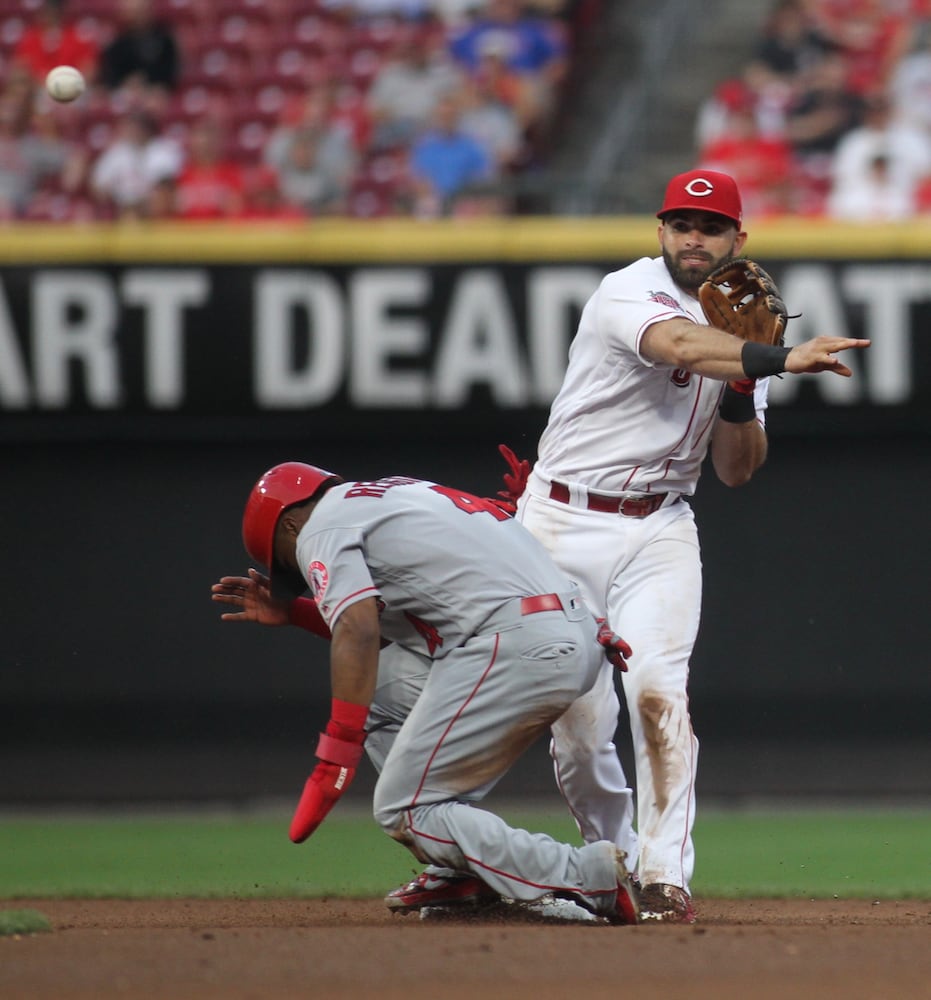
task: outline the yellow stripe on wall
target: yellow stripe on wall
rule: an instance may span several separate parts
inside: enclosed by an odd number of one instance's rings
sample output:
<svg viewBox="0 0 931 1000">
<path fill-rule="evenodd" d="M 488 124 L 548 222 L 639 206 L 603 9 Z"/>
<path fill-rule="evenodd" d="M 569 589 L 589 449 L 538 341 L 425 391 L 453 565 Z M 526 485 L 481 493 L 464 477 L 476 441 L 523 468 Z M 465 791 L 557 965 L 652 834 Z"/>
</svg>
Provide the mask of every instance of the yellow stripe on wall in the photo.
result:
<svg viewBox="0 0 931 1000">
<path fill-rule="evenodd" d="M 195 261 L 209 263 L 371 263 L 375 264 L 489 261 L 501 262 L 620 261 L 657 253 L 656 220 L 649 216 L 585 218 L 540 218 L 419 221 L 410 219 L 369 221 L 325 220 L 294 224 L 246 223 L 69 224 L 58 226 L 36 224 L 4 226 L 0 243 L 0 263 L 8 265 L 127 262 L 170 264 Z M 747 225 L 749 236 L 745 253 L 760 258 L 892 259 L 931 258 L 931 220 L 896 224 L 841 224 L 805 219 L 787 218 Z"/>
</svg>

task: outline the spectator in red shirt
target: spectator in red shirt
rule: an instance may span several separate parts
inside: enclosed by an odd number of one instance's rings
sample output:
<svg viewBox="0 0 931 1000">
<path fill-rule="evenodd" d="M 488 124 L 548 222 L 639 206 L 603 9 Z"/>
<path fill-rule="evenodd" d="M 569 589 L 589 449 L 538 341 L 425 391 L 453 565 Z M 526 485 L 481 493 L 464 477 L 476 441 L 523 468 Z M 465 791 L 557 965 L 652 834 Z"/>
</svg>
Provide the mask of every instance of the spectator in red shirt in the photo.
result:
<svg viewBox="0 0 931 1000">
<path fill-rule="evenodd" d="M 902 10 L 894 10 L 887 0 L 821 0 L 815 6 L 816 14 L 821 17 L 823 28 L 839 48 L 847 67 L 847 87 L 858 95 L 877 91 L 887 84 L 891 71 L 907 49 L 910 33 L 908 13 Z"/>
<path fill-rule="evenodd" d="M 26 28 L 13 52 L 13 62 L 24 67 L 36 83 L 43 83 L 49 71 L 59 65 L 71 65 L 78 69 L 91 81 L 95 72 L 98 53 L 96 40 L 83 36 L 65 14 L 65 0 L 43 0 L 41 7 L 37 10 L 35 21 Z"/>
<path fill-rule="evenodd" d="M 232 218 L 240 216 L 244 209 L 245 187 L 241 167 L 224 156 L 222 128 L 215 120 L 203 119 L 194 124 L 188 136 L 188 153 L 186 162 L 177 178 L 175 189 L 175 205 L 178 218 L 193 220 Z"/>
<path fill-rule="evenodd" d="M 724 132 L 700 151 L 698 165 L 730 174 L 737 182 L 741 192 L 745 212 L 748 217 L 757 218 L 784 214 L 790 210 L 791 185 L 793 161 L 790 145 L 781 136 L 765 136 L 760 133 L 753 104 L 749 100 L 729 110 Z"/>
<path fill-rule="evenodd" d="M 764 136 L 760 132 L 752 99 L 748 99 L 732 107 L 728 114 L 724 131 L 699 152 L 698 166 L 730 174 L 738 183 L 746 216 L 757 219 L 774 215 L 783 215 L 790 210 L 793 164 L 791 146 L 780 136 Z"/>
</svg>

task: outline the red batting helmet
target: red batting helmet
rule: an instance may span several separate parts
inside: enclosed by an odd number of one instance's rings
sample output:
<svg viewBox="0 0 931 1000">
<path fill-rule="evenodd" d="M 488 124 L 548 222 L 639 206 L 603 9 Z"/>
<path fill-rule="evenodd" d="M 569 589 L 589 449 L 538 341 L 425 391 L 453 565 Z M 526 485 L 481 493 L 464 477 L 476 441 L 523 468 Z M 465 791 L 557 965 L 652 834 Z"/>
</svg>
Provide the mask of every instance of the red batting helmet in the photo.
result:
<svg viewBox="0 0 931 1000">
<path fill-rule="evenodd" d="M 245 549 L 251 558 L 267 568 L 274 586 L 274 540 L 276 527 L 281 514 L 286 508 L 313 498 L 326 486 L 342 481 L 341 477 L 318 467 L 298 462 L 286 462 L 275 466 L 263 474 L 252 489 L 244 510 L 242 525 L 242 532 Z"/>
<path fill-rule="evenodd" d="M 696 169 L 675 176 L 668 183 L 663 204 L 656 217 L 661 218 L 672 211 L 691 210 L 702 211 L 722 215 L 734 222 L 739 230 L 742 222 L 742 207 L 740 194 L 735 180 L 727 174 L 712 170 Z"/>
</svg>

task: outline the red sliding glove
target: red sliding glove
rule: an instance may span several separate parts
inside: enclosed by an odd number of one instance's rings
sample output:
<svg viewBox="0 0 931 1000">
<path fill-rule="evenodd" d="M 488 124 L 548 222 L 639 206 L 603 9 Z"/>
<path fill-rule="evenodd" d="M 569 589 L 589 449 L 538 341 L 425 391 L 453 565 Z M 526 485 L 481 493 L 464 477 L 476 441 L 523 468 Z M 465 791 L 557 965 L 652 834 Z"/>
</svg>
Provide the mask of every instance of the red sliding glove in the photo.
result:
<svg viewBox="0 0 931 1000">
<path fill-rule="evenodd" d="M 604 647 L 605 655 L 615 668 L 623 672 L 629 670 L 626 660 L 632 656 L 632 650 L 628 643 L 612 631 L 606 620 L 602 618 L 597 618 L 598 629 L 597 638 L 600 644 Z"/>
<path fill-rule="evenodd" d="M 498 450 L 507 463 L 510 471 L 503 475 L 503 482 L 506 489 L 498 492 L 498 496 L 502 498 L 502 501 L 494 501 L 512 514 L 516 512 L 516 503 L 524 493 L 531 468 L 529 460 L 519 460 L 514 452 L 506 445 L 500 444 Z"/>
<path fill-rule="evenodd" d="M 365 737 L 364 726 L 368 713 L 368 707 L 333 698 L 331 714 L 325 733 L 321 734 L 316 753 L 320 761 L 308 779 L 292 819 L 289 836 L 294 843 L 301 843 L 314 832 L 353 780 L 361 756 Z"/>
</svg>

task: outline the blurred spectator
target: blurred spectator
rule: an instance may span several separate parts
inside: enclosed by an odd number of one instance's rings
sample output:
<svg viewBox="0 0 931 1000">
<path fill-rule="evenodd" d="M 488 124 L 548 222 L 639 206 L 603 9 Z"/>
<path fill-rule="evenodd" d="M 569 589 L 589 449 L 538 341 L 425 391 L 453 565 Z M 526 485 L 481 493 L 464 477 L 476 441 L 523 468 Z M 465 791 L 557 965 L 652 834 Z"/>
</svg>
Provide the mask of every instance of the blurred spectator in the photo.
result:
<svg viewBox="0 0 931 1000">
<path fill-rule="evenodd" d="M 382 17 L 395 15 L 409 19 L 417 19 L 425 17 L 431 10 L 431 0 L 321 0 L 321 7 L 339 13 L 349 19 Z"/>
<path fill-rule="evenodd" d="M 79 137 L 69 133 L 62 123 L 61 108 L 45 96 L 30 104 L 27 144 L 33 151 L 34 161 L 42 165 L 40 183 L 53 186 L 68 196 L 77 196 L 85 193 L 91 157 L 85 143 Z"/>
<path fill-rule="evenodd" d="M 781 134 L 785 127 L 786 112 L 801 76 L 829 53 L 837 50 L 837 46 L 821 32 L 810 14 L 808 0 L 776 0 L 764 22 L 761 36 L 740 75 L 723 82 L 712 96 L 703 102 L 698 122 L 699 147 L 715 138 L 735 102 L 744 104 L 749 94 L 752 98 L 760 132 L 767 136 Z"/>
<path fill-rule="evenodd" d="M 456 197 L 471 187 L 484 184 L 494 179 L 496 172 L 492 158 L 480 143 L 461 129 L 459 104 L 454 96 L 446 96 L 437 104 L 432 125 L 413 143 L 410 155 L 410 174 L 415 200 L 414 214 L 425 216 L 447 215 L 452 213 Z"/>
<path fill-rule="evenodd" d="M 244 173 L 244 205 L 242 217 L 246 219 L 270 221 L 298 221 L 306 218 L 306 214 L 299 205 L 290 203 L 284 198 L 276 172 L 270 166 L 258 165 L 246 169 Z"/>
<path fill-rule="evenodd" d="M 837 45 L 846 66 L 846 87 L 855 93 L 864 94 L 877 91 L 887 85 L 890 73 L 907 48 L 910 32 L 907 8 L 884 0 L 818 0 L 813 9 L 821 22 L 821 30 Z"/>
<path fill-rule="evenodd" d="M 205 220 L 238 217 L 244 209 L 244 180 L 240 166 L 224 156 L 225 140 L 223 126 L 218 122 L 207 118 L 194 122 L 188 134 L 186 161 L 177 179 L 175 191 L 176 214 L 179 218 L 191 220 Z"/>
<path fill-rule="evenodd" d="M 735 110 L 748 107 L 753 109 L 755 117 L 757 112 L 758 94 L 743 77 L 733 77 L 721 81 L 707 97 L 700 102 L 696 116 L 695 135 L 695 146 L 699 151 L 728 134 L 732 114 Z"/>
<path fill-rule="evenodd" d="M 501 103 L 511 108 L 514 112 L 524 133 L 532 133 L 543 114 L 538 99 L 538 91 L 535 80 L 531 76 L 514 71 L 507 65 L 504 47 L 499 37 L 493 37 L 484 42 L 476 68 L 472 71 L 471 76 L 481 80 L 485 90 Z"/>
<path fill-rule="evenodd" d="M 281 192 L 286 203 L 299 207 L 306 215 L 335 214 L 343 211 L 352 174 L 344 162 L 338 161 L 327 155 L 326 134 L 310 127 L 300 127 L 290 131 L 288 142 L 280 151 L 281 158 L 274 163 Z"/>
<path fill-rule="evenodd" d="M 68 144 L 57 134 L 53 116 L 41 113 L 33 118 L 30 110 L 6 95 L 0 99 L 0 218 L 8 220 L 24 216 L 34 195 L 44 182 L 62 180 L 63 184 L 77 187 L 83 178 L 83 163 L 74 157 Z M 65 170 L 70 164 L 70 172 Z"/>
<path fill-rule="evenodd" d="M 841 55 L 830 53 L 802 73 L 797 93 L 786 112 L 785 136 L 792 148 L 798 170 L 797 174 L 799 210 L 806 214 L 816 214 L 823 210 L 824 200 L 831 185 L 832 160 L 837 146 L 843 136 L 861 122 L 863 99 L 846 87 L 846 66 Z"/>
<path fill-rule="evenodd" d="M 460 119 L 461 130 L 476 139 L 488 152 L 496 166 L 497 172 L 504 174 L 512 172 L 519 167 L 524 151 L 524 140 L 521 126 L 514 109 L 500 99 L 495 91 L 492 78 L 480 73 L 469 81 L 463 90 L 463 108 Z"/>
<path fill-rule="evenodd" d="M 119 30 L 100 54 L 98 81 L 109 90 L 116 90 L 129 83 L 171 92 L 176 88 L 180 70 L 179 50 L 171 25 L 156 18 L 152 0 L 119 0 Z"/>
<path fill-rule="evenodd" d="M 890 160 L 884 153 L 877 153 L 868 160 L 860 174 L 834 186 L 829 194 L 826 205 L 826 214 L 831 218 L 843 221 L 892 221 L 903 220 L 915 214 L 918 204 L 915 194 L 916 188 L 906 189 L 896 183 L 890 170 Z"/>
<path fill-rule="evenodd" d="M 913 210 L 916 190 L 921 179 L 931 173 L 931 136 L 923 130 L 895 120 L 892 116 L 891 105 L 884 94 L 876 94 L 867 99 L 863 124 L 848 132 L 838 145 L 834 154 L 832 186 L 828 210 L 835 217 L 854 218 L 881 218 L 904 217 L 891 214 L 901 207 L 906 215 Z M 871 193 L 876 196 L 876 206 L 870 206 L 866 200 Z"/>
<path fill-rule="evenodd" d="M 462 77 L 443 47 L 438 47 L 437 40 L 442 44 L 442 36 L 411 24 L 402 30 L 392 51 L 374 78 L 367 97 L 367 103 L 372 122 L 371 144 L 376 150 L 405 145 L 428 123 L 439 98 L 462 84 Z"/>
<path fill-rule="evenodd" d="M 141 214 L 144 219 L 152 221 L 169 220 L 177 217 L 176 196 L 176 178 L 166 176 L 158 180 L 149 190 Z"/>
<path fill-rule="evenodd" d="M 451 36 L 450 49 L 454 57 L 470 74 L 476 72 L 483 60 L 489 57 L 500 59 L 502 66 L 520 80 L 522 89 L 521 104 L 528 126 L 541 121 L 552 112 L 557 91 L 565 79 L 568 68 L 568 50 L 562 24 L 556 18 L 526 14 L 520 0 L 489 0 L 482 5 L 473 21 Z"/>
<path fill-rule="evenodd" d="M 787 213 L 792 207 L 793 160 L 791 148 L 782 137 L 765 137 L 760 133 L 752 101 L 748 101 L 731 109 L 725 132 L 699 152 L 697 166 L 721 171 L 734 177 L 740 187 L 745 215 L 754 219 Z"/>
<path fill-rule="evenodd" d="M 820 60 L 827 52 L 836 50 L 838 46 L 823 32 L 810 12 L 810 4 L 803 0 L 776 0 L 763 25 L 762 34 L 751 56 L 751 62 L 757 63 L 775 76 L 790 84 L 801 73 Z"/>
<path fill-rule="evenodd" d="M 35 20 L 27 26 L 12 52 L 12 61 L 26 68 L 35 83 L 43 84 L 48 72 L 56 66 L 64 64 L 78 68 L 90 82 L 94 78 L 98 53 L 97 41 L 83 36 L 67 16 L 65 0 L 43 0 L 35 15 Z"/>
<path fill-rule="evenodd" d="M 101 154 L 92 167 L 90 181 L 93 195 L 105 210 L 120 218 L 137 218 L 145 215 L 152 190 L 163 179 L 174 179 L 180 172 L 183 161 L 183 150 L 173 139 L 158 134 L 158 125 L 154 118 L 146 112 L 133 110 L 120 120 L 114 140 Z"/>
<path fill-rule="evenodd" d="M 291 108 L 286 119 L 272 133 L 263 152 L 264 164 L 276 171 L 284 200 L 301 207 L 308 214 L 337 211 L 342 204 L 358 161 L 353 133 L 343 120 L 335 119 L 329 87 L 317 87 L 308 91 L 296 106 Z"/>
<path fill-rule="evenodd" d="M 891 74 L 889 90 L 896 119 L 924 128 L 931 135 L 931 21 L 923 21 L 915 27 L 912 48 L 897 65 Z"/>
<path fill-rule="evenodd" d="M 430 6 L 433 14 L 449 28 L 457 29 L 462 27 L 468 20 L 482 5 L 482 0 L 430 0 Z"/>
</svg>

